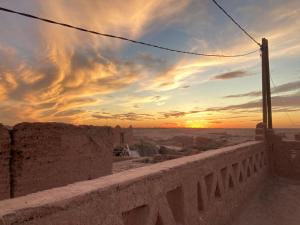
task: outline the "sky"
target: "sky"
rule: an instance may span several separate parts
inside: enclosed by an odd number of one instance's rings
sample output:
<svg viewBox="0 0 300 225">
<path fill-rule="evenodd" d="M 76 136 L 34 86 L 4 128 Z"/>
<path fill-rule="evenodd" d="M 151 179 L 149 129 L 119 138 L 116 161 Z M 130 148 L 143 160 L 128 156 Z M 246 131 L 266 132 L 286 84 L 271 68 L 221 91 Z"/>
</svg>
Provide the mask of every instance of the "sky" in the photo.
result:
<svg viewBox="0 0 300 225">
<path fill-rule="evenodd" d="M 4 12 L 0 12 L 0 123 L 11 125 L 22 122 L 62 122 L 76 124 L 145 127 L 230 128 L 253 128 L 262 120 L 261 99 L 261 60 L 259 51 L 252 55 L 236 58 L 221 58 L 185 55 L 98 36 L 33 20 Z M 122 36 L 171 48 L 202 53 L 236 55 L 260 49 L 257 45 L 253 42 L 216 7 L 211 0 L 112 0 L 108 1 L 100 0 L 57 0 L 53 1 L 31 0 L 2 0 L 0 6 L 83 27 L 105 33 Z M 275 127 L 300 128 L 300 0 L 219 0 L 220 4 L 254 37 L 260 42 L 262 37 L 269 39 L 270 69 L 272 78 L 275 84 L 272 88 L 273 122 Z"/>
</svg>

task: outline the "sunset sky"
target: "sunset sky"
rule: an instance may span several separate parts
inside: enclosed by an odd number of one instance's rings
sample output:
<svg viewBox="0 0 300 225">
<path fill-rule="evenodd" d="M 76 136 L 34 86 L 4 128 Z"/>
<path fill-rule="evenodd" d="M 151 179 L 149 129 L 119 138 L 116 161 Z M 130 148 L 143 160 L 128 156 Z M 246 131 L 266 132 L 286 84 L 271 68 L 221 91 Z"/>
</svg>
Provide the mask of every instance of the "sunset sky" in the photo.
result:
<svg viewBox="0 0 300 225">
<path fill-rule="evenodd" d="M 80 124 L 145 127 L 189 127 L 193 128 L 210 127 L 254 127 L 261 119 L 261 61 L 259 52 L 245 57 L 237 58 L 219 58 L 183 55 L 117 40 L 85 33 L 33 20 L 4 12 L 0 12 L 0 123 L 11 125 L 24 121 L 53 121 Z M 209 0 L 96 0 L 25 0 L 2 0 L 0 6 L 83 27 L 101 32 L 122 36 L 171 48 L 213 54 L 240 54 L 260 48 L 243 33 Z M 259 42 L 263 36 L 269 40 L 271 75 L 277 87 L 272 89 L 274 120 L 274 127 L 300 127 L 300 0 L 218 0 Z"/>
</svg>

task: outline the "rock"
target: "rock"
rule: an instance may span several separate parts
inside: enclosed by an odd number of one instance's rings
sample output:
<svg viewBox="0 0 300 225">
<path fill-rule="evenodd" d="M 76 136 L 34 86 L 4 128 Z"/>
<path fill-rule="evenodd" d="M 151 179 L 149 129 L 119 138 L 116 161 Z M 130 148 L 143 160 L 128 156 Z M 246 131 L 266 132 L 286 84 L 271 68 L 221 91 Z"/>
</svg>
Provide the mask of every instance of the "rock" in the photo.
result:
<svg viewBox="0 0 300 225">
<path fill-rule="evenodd" d="M 136 150 L 142 158 L 143 157 L 148 156 L 152 156 L 158 154 L 159 150 L 159 147 L 156 145 L 150 142 L 141 141 L 141 142 L 134 145 L 133 146 L 133 150 Z"/>
</svg>

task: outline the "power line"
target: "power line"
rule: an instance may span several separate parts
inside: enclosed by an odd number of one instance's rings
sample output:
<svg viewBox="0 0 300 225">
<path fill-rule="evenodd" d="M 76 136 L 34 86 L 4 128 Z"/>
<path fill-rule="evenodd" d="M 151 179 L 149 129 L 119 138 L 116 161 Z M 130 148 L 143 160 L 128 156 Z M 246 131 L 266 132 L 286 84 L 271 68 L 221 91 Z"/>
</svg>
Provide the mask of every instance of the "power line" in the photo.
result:
<svg viewBox="0 0 300 225">
<path fill-rule="evenodd" d="M 228 13 L 227 12 L 216 0 L 212 0 L 215 5 L 224 12 L 224 14 L 230 18 L 234 24 L 236 24 L 248 37 L 258 45 L 261 46 L 261 44 L 252 37 L 238 22 Z"/>
<path fill-rule="evenodd" d="M 201 56 L 216 57 L 222 57 L 229 58 L 246 56 L 254 53 L 260 51 L 258 50 L 257 50 L 241 54 L 233 55 L 213 54 L 209 54 L 194 52 L 185 51 L 176 49 L 173 49 L 149 43 L 133 40 L 125 37 L 113 35 L 111 34 L 102 33 L 84 28 L 75 26 L 69 24 L 58 22 L 48 19 L 25 13 L 13 10 L 1 7 L 0 6 L 0 10 L 3 11 L 23 16 L 29 18 L 38 20 L 49 23 L 66 27 L 93 34 L 107 37 L 111 38 L 118 39 L 136 44 L 144 45 L 147 46 L 164 50 L 174 52 L 185 54 Z"/>
<path fill-rule="evenodd" d="M 295 125 L 295 124 L 293 120 L 291 118 L 288 112 L 286 110 L 285 113 L 287 116 L 290 122 L 294 127 Z M 270 78 L 274 88 L 277 89 L 277 87 L 274 81 L 270 75 Z M 284 105 L 281 103 L 283 103 L 281 98 L 280 97 L 278 98 L 282 105 Z"/>
</svg>

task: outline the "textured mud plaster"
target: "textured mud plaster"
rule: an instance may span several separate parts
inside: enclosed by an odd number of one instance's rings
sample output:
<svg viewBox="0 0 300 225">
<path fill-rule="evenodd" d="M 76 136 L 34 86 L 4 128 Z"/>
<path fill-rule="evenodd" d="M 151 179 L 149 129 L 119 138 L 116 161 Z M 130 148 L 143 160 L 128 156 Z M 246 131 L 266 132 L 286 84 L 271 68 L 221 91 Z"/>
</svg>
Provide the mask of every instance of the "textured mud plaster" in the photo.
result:
<svg viewBox="0 0 300 225">
<path fill-rule="evenodd" d="M 8 129 L 6 129 L 1 123 L 0 126 L 0 200 L 5 199 L 10 197 L 10 180 L 9 169 L 10 149 L 10 137 Z"/>
<path fill-rule="evenodd" d="M 70 185 L 0 202 L 0 224 L 11 225 L 15 224 L 22 225 L 135 225 L 161 225 L 220 225 L 231 224 L 232 219 L 239 213 L 241 207 L 257 190 L 261 189 L 268 175 L 269 169 L 266 150 L 264 144 L 260 142 L 249 142 L 234 146 L 208 151 L 200 154 L 167 161 L 144 167 L 130 170 L 88 181 L 75 183 Z"/>
<path fill-rule="evenodd" d="M 300 141 L 288 141 L 274 140 L 272 146 L 274 165 L 274 170 L 277 175 L 284 177 L 293 179 L 300 180 Z"/>
<path fill-rule="evenodd" d="M 11 167 L 12 179 L 11 185 L 13 197 L 19 196 L 59 186 L 63 186 L 77 181 L 94 179 L 106 175 L 111 174 L 112 168 L 112 150 L 113 138 L 111 128 L 107 127 L 81 126 L 75 126 L 67 124 L 53 123 L 23 123 L 15 126 L 12 131 L 14 141 L 12 147 L 12 153 L 13 159 Z"/>
</svg>

